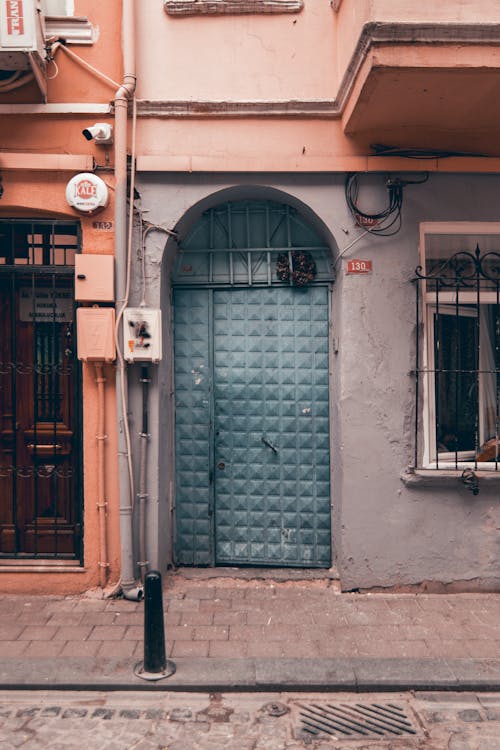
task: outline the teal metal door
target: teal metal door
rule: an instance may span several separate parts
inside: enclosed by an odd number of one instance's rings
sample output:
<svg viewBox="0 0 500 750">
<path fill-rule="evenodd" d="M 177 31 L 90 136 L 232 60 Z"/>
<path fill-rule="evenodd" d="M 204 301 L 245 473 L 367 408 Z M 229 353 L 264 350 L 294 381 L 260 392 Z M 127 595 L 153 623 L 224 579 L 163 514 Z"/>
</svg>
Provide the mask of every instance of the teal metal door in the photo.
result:
<svg viewBox="0 0 500 750">
<path fill-rule="evenodd" d="M 301 289 L 282 287 L 226 289 L 176 289 L 175 294 L 176 476 L 177 560 L 179 564 L 323 567 L 331 564 L 328 349 L 328 289 L 320 285 Z"/>
</svg>

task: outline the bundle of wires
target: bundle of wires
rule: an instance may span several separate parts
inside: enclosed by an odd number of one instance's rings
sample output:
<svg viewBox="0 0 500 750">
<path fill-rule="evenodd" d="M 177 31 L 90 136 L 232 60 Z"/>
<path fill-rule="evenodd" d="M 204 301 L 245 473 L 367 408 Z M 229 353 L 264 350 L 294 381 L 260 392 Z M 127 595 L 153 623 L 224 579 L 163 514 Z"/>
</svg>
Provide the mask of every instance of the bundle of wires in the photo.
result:
<svg viewBox="0 0 500 750">
<path fill-rule="evenodd" d="M 345 187 L 346 202 L 356 223 L 372 234 L 382 236 L 392 236 L 400 230 L 402 223 L 401 213 L 403 200 L 403 190 L 406 185 L 424 183 L 428 178 L 428 172 L 421 180 L 403 180 L 399 178 L 387 178 L 385 185 L 388 192 L 388 205 L 378 212 L 369 213 L 361 210 L 357 204 L 359 191 L 359 175 L 355 173 L 347 176 Z"/>
<path fill-rule="evenodd" d="M 21 70 L 15 71 L 3 71 L 0 77 L 0 94 L 3 93 L 8 92 L 21 87 L 34 80 L 34 76 L 32 72 Z"/>
</svg>

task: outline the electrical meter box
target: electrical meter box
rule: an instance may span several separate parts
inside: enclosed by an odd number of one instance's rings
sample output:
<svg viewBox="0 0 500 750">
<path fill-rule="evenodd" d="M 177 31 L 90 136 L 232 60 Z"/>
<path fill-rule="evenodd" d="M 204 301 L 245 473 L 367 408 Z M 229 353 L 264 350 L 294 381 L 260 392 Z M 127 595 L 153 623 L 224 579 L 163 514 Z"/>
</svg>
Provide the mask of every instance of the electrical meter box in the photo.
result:
<svg viewBox="0 0 500 750">
<path fill-rule="evenodd" d="M 115 337 L 115 312 L 113 307 L 87 307 L 77 309 L 77 337 L 78 345 L 77 349 L 78 359 L 85 361 L 110 362 L 116 358 Z"/>
<path fill-rule="evenodd" d="M 141 361 L 157 362 L 161 360 L 162 353 L 161 340 L 161 311 L 157 309 L 145 308 L 126 308 L 123 315 L 124 327 L 124 359 L 130 362 Z"/>
<path fill-rule="evenodd" d="M 75 254 L 75 298 L 77 301 L 100 302 L 114 302 L 114 258 L 110 255 L 88 254 Z"/>
</svg>

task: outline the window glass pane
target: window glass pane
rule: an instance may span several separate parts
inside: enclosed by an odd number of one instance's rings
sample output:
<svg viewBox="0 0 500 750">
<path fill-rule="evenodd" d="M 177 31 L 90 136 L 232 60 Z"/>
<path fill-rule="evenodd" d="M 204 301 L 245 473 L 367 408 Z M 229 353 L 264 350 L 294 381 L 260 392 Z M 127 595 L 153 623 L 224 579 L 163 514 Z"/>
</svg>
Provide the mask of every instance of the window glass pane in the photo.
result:
<svg viewBox="0 0 500 750">
<path fill-rule="evenodd" d="M 9 222 L 0 221 L 0 263 L 19 265 L 74 265 L 74 258 L 78 243 L 78 225 L 65 222 L 42 221 L 29 223 L 13 221 Z"/>
<path fill-rule="evenodd" d="M 435 377 L 436 425 L 438 452 L 451 452 L 475 449 L 478 425 L 477 330 L 477 318 L 463 315 L 436 314 L 434 319 L 436 372 Z"/>
<path fill-rule="evenodd" d="M 56 323 L 38 323 L 34 328 L 35 341 L 36 401 L 35 405 L 36 413 L 35 417 L 37 421 L 62 421 L 60 408 L 61 404 L 60 383 L 59 373 L 62 366 L 62 355 L 60 343 L 61 333 L 61 325 Z"/>
</svg>

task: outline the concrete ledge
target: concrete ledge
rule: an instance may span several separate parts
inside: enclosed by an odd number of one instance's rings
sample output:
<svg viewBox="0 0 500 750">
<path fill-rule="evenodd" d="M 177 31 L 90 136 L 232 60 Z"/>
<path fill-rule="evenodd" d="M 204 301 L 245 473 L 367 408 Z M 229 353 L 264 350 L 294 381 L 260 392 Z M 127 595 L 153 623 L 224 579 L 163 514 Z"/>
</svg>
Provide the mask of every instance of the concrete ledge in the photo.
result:
<svg viewBox="0 0 500 750">
<path fill-rule="evenodd" d="M 318 688 L 335 691 L 352 691 L 356 689 L 356 678 L 353 666 L 354 659 L 317 659 L 270 658 L 266 659 L 255 659 L 256 688 L 260 690 L 281 690 L 285 684 L 291 689 L 314 690 Z"/>
<path fill-rule="evenodd" d="M 456 690 L 460 689 L 456 673 L 453 669 L 444 659 L 376 658 L 353 658 L 356 683 L 358 691 L 368 692 L 372 690 L 380 691 L 409 690 Z"/>
<path fill-rule="evenodd" d="M 178 16 L 232 14 L 286 13 L 297 13 L 303 9 L 303 0 L 164 0 L 164 8 L 167 14 Z"/>
<path fill-rule="evenodd" d="M 177 672 L 170 677 L 154 682 L 142 680 L 133 673 L 137 661 L 86 658 L 76 659 L 37 659 L 5 658 L 0 660 L 0 689 L 7 690 L 128 690 L 196 692 L 230 691 L 249 692 L 272 691 L 312 691 L 353 692 L 418 690 L 423 691 L 500 691 L 500 660 L 478 659 L 384 659 L 359 657 L 350 659 L 218 659 L 180 658 L 176 660 Z"/>
</svg>

